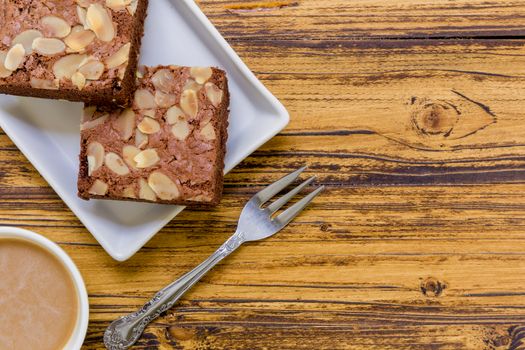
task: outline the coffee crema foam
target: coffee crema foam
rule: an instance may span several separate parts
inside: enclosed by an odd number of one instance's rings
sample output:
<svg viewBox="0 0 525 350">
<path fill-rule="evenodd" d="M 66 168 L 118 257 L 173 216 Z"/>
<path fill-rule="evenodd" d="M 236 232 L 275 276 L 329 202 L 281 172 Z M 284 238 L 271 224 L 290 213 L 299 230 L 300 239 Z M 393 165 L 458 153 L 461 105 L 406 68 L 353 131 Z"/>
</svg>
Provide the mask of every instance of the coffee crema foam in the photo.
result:
<svg viewBox="0 0 525 350">
<path fill-rule="evenodd" d="M 62 349 L 67 343 L 71 337 L 77 322 L 79 311 L 79 305 L 76 288 L 72 277 L 62 262 L 51 253 L 38 245 L 27 240 L 14 238 L 0 238 L 0 349 L 33 350 L 53 350 Z"/>
</svg>

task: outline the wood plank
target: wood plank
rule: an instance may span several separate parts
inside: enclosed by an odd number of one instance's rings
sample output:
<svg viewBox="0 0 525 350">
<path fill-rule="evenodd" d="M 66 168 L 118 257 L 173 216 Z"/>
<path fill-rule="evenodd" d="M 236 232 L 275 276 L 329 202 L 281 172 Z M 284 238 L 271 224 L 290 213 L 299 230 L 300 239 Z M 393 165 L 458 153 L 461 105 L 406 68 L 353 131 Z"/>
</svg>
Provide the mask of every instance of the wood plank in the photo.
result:
<svg viewBox="0 0 525 350">
<path fill-rule="evenodd" d="M 232 41 L 260 39 L 267 40 L 334 40 L 360 38 L 417 38 L 468 37 L 504 37 L 525 35 L 525 2 L 518 0 L 495 1 L 477 0 L 460 0 L 456 1 L 440 0 L 429 1 L 421 0 L 362 0 L 358 1 L 338 0 L 323 1 L 313 0 L 291 0 L 275 1 L 253 0 L 199 0 L 199 5 L 218 27 L 222 34 Z"/>
<path fill-rule="evenodd" d="M 271 162 L 292 157 L 296 164 L 311 164 L 334 183 L 342 181 L 353 184 L 394 184 L 475 183 L 523 181 L 525 128 L 521 121 L 525 96 L 525 71 L 521 68 L 525 51 L 522 40 L 449 40 L 440 42 L 411 40 L 390 42 L 364 41 L 346 41 L 339 45 L 314 42 L 278 43 L 261 41 L 238 43 L 234 46 L 273 92 L 280 98 L 291 113 L 291 123 L 282 136 L 271 141 L 256 156 Z"/>
<path fill-rule="evenodd" d="M 486 342 L 510 341 L 509 329 L 525 322 L 523 288 L 521 273 L 525 267 L 522 257 L 525 200 L 516 193 L 523 186 L 509 185 L 462 187 L 331 188 L 289 228 L 267 241 L 247 245 L 212 272 L 184 298 L 180 304 L 148 329 L 138 348 L 161 346 L 185 349 L 210 348 L 327 348 L 361 348 L 365 346 L 383 348 L 451 348 L 482 349 Z M 121 264 L 100 257 L 97 247 L 66 245 L 65 249 L 78 259 L 89 286 L 92 303 L 92 323 L 86 349 L 99 348 L 101 334 L 108 321 L 139 306 L 157 289 L 194 266 L 214 250 L 233 230 L 237 214 L 250 193 L 229 193 L 221 206 L 213 211 L 185 211 L 130 261 Z"/>
</svg>

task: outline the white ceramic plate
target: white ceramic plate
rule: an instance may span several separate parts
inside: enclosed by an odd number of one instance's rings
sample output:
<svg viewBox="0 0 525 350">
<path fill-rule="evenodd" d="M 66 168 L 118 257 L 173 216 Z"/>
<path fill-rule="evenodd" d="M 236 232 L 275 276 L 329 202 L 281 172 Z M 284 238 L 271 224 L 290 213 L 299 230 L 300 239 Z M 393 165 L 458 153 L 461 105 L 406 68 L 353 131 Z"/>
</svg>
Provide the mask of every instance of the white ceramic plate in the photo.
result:
<svg viewBox="0 0 525 350">
<path fill-rule="evenodd" d="M 77 198 L 77 180 L 79 145 L 79 129 L 81 104 L 40 99 L 0 96 L 0 126 L 48 182 L 104 248 L 115 260 L 123 261 L 129 258 L 181 211 L 184 207 L 138 203 L 94 200 L 84 201 Z M 288 113 L 282 105 L 261 83 L 245 65 L 200 10 L 193 0 L 150 0 L 141 60 L 143 64 L 152 65 L 162 64 L 195 65 L 199 66 L 212 65 L 223 68 L 228 72 L 231 92 L 231 114 L 225 168 L 226 173 L 286 126 L 289 120 Z"/>
</svg>

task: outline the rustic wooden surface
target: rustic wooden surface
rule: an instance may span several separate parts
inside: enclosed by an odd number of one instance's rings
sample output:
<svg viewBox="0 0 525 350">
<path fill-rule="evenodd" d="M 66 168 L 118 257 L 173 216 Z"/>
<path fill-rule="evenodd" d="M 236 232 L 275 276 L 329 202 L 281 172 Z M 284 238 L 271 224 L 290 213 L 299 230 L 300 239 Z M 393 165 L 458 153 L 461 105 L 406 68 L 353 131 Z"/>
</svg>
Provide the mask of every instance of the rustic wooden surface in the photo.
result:
<svg viewBox="0 0 525 350">
<path fill-rule="evenodd" d="M 0 134 L 0 223 L 31 228 L 58 242 L 74 258 L 85 278 L 90 297 L 91 319 L 84 349 L 102 349 L 102 334 L 109 321 L 138 307 L 161 287 L 200 262 L 231 234 L 243 203 L 261 187 L 305 163 L 328 189 L 287 229 L 265 242 L 247 245 L 204 278 L 180 303 L 148 328 L 136 349 L 525 349 L 525 122 L 525 2 L 521 0 L 354 0 L 241 1 L 229 0 L 203 0 L 198 3 L 254 72 L 283 102 L 291 113 L 290 126 L 226 176 L 224 201 L 214 211 L 184 211 L 135 256 L 125 263 L 113 262 L 5 135 Z"/>
</svg>

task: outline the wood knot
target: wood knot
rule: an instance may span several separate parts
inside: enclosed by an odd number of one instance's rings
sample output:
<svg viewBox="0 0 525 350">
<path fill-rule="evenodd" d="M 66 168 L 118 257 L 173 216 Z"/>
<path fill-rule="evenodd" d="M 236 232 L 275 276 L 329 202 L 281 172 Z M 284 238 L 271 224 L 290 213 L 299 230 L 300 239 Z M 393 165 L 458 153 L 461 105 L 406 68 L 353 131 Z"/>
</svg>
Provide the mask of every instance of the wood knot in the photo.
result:
<svg viewBox="0 0 525 350">
<path fill-rule="evenodd" d="M 320 228 L 322 232 L 326 232 L 329 231 L 332 226 L 331 224 L 330 224 L 325 223 L 321 224 Z"/>
<path fill-rule="evenodd" d="M 525 349 L 525 326 L 521 325 L 516 325 L 518 326 L 513 326 L 509 328 L 510 342 L 510 344 L 508 348 L 510 350 L 521 350 Z"/>
<path fill-rule="evenodd" d="M 501 350 L 510 350 L 508 349 L 518 350 L 511 347 L 511 340 L 513 330 L 515 326 L 508 328 L 502 325 L 498 325 L 494 326 L 486 326 L 481 329 L 481 333 L 482 339 L 485 345 L 482 349 Z"/>
<path fill-rule="evenodd" d="M 510 344 L 510 340 L 509 336 L 503 335 L 499 335 L 501 336 L 497 336 L 493 339 L 492 343 L 496 348 L 501 347 L 505 347 Z"/>
<path fill-rule="evenodd" d="M 420 289 L 423 295 L 430 297 L 439 297 L 447 286 L 445 282 L 442 282 L 433 277 L 428 277 L 424 279 L 423 279 L 420 284 Z"/>
<path fill-rule="evenodd" d="M 497 116 L 488 105 L 482 103 L 458 91 L 452 90 L 447 91 L 434 91 L 435 95 L 442 98 L 434 98 L 412 96 L 407 102 L 411 128 L 416 132 L 416 134 L 425 138 L 424 142 L 428 144 L 436 143 L 441 146 L 442 142 L 461 139 L 475 134 L 493 124 L 497 122 Z"/>
<path fill-rule="evenodd" d="M 440 135 L 446 137 L 450 135 L 455 125 L 459 120 L 460 112 L 455 107 L 455 106 L 445 101 L 433 100 L 426 98 L 422 98 L 412 97 L 411 102 L 412 109 L 411 116 L 412 122 L 417 132 L 424 135 L 433 136 Z"/>
</svg>

